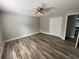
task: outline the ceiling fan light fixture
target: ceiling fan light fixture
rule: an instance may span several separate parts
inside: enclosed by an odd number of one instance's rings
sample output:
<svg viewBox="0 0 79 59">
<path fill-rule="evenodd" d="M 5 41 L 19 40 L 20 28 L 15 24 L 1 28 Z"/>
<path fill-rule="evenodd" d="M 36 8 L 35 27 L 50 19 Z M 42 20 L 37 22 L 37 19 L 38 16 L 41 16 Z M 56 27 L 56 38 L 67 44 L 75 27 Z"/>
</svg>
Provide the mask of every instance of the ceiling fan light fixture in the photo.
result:
<svg viewBox="0 0 79 59">
<path fill-rule="evenodd" d="M 44 8 L 40 7 L 37 7 L 36 12 L 35 14 L 40 13 L 45 14 L 45 12 Z"/>
</svg>

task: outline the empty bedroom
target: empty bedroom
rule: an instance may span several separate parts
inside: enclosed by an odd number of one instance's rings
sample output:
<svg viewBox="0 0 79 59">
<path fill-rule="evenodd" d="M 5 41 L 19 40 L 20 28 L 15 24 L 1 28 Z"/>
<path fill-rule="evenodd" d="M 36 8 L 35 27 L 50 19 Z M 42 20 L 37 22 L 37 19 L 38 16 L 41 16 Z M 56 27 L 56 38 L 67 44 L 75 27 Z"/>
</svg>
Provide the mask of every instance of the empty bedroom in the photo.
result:
<svg viewBox="0 0 79 59">
<path fill-rule="evenodd" d="M 0 59 L 79 59 L 79 0 L 0 0 Z"/>
</svg>

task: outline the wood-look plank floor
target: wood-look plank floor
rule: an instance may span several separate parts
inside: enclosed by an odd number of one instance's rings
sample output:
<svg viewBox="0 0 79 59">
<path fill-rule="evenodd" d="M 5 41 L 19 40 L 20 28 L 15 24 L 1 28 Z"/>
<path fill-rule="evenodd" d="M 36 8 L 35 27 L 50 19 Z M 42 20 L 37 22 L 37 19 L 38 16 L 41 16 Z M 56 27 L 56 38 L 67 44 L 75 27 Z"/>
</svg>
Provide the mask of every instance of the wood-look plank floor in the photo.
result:
<svg viewBox="0 0 79 59">
<path fill-rule="evenodd" d="M 37 34 L 35 35 L 34 35 L 26 37 L 16 40 L 5 43 L 4 50 L 2 57 L 2 59 L 79 59 L 79 49 L 76 49 L 72 46 L 74 45 L 66 41 L 64 41 L 61 39 L 57 37 L 52 36 L 44 34 Z"/>
</svg>

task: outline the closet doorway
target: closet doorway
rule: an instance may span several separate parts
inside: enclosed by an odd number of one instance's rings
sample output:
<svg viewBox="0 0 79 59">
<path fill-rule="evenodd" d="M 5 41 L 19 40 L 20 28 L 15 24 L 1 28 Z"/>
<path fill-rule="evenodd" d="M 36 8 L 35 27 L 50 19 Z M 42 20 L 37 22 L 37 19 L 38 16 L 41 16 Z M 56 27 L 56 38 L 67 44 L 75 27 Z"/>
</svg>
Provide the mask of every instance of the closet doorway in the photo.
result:
<svg viewBox="0 0 79 59">
<path fill-rule="evenodd" d="M 75 14 L 77 15 L 69 15 L 68 18 L 67 23 L 66 36 L 66 41 L 67 41 L 74 46 L 75 46 L 76 43 L 79 30 L 79 14 Z"/>
</svg>

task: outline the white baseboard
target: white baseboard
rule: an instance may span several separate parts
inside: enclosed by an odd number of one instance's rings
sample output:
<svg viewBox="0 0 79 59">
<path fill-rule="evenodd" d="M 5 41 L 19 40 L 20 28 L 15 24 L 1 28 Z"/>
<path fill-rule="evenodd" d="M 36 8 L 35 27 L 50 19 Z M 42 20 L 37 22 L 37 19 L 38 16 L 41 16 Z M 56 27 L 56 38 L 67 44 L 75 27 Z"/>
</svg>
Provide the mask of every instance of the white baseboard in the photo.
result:
<svg viewBox="0 0 79 59">
<path fill-rule="evenodd" d="M 40 33 L 42 33 L 50 35 L 50 34 L 46 32 L 40 31 Z"/>
<path fill-rule="evenodd" d="M 45 32 L 41 31 L 39 32 L 42 33 L 55 36 L 58 37 L 59 37 L 63 40 L 66 40 L 61 36 L 57 36 L 50 33 Z"/>
<path fill-rule="evenodd" d="M 41 32 L 37 32 L 33 33 L 30 34 L 26 35 L 25 35 L 18 37 L 6 40 L 3 42 L 7 42 L 15 40 L 28 36 L 40 33 Z"/>
<path fill-rule="evenodd" d="M 26 35 L 25 35 L 15 38 L 4 41 L 2 47 L 1 48 L 0 59 L 1 59 L 3 53 L 4 45 L 5 43 L 10 41 L 15 40 L 28 36 L 40 33 L 41 32 L 37 32 L 35 33 L 30 34 Z"/>
<path fill-rule="evenodd" d="M 4 41 L 3 45 L 1 49 L 0 58 L 1 59 L 3 51 L 4 45 L 5 43 L 10 41 L 15 40 L 28 36 L 40 33 L 49 34 L 47 35 L 52 35 L 52 34 L 40 31 L 40 32 L 33 33 L 28 35 L 25 35 L 15 38 Z M 62 38 L 64 41 L 63 37 L 59 37 Z M 55 36 L 54 34 L 53 36 Z M 57 37 L 58 37 L 58 36 L 57 35 Z"/>
</svg>

